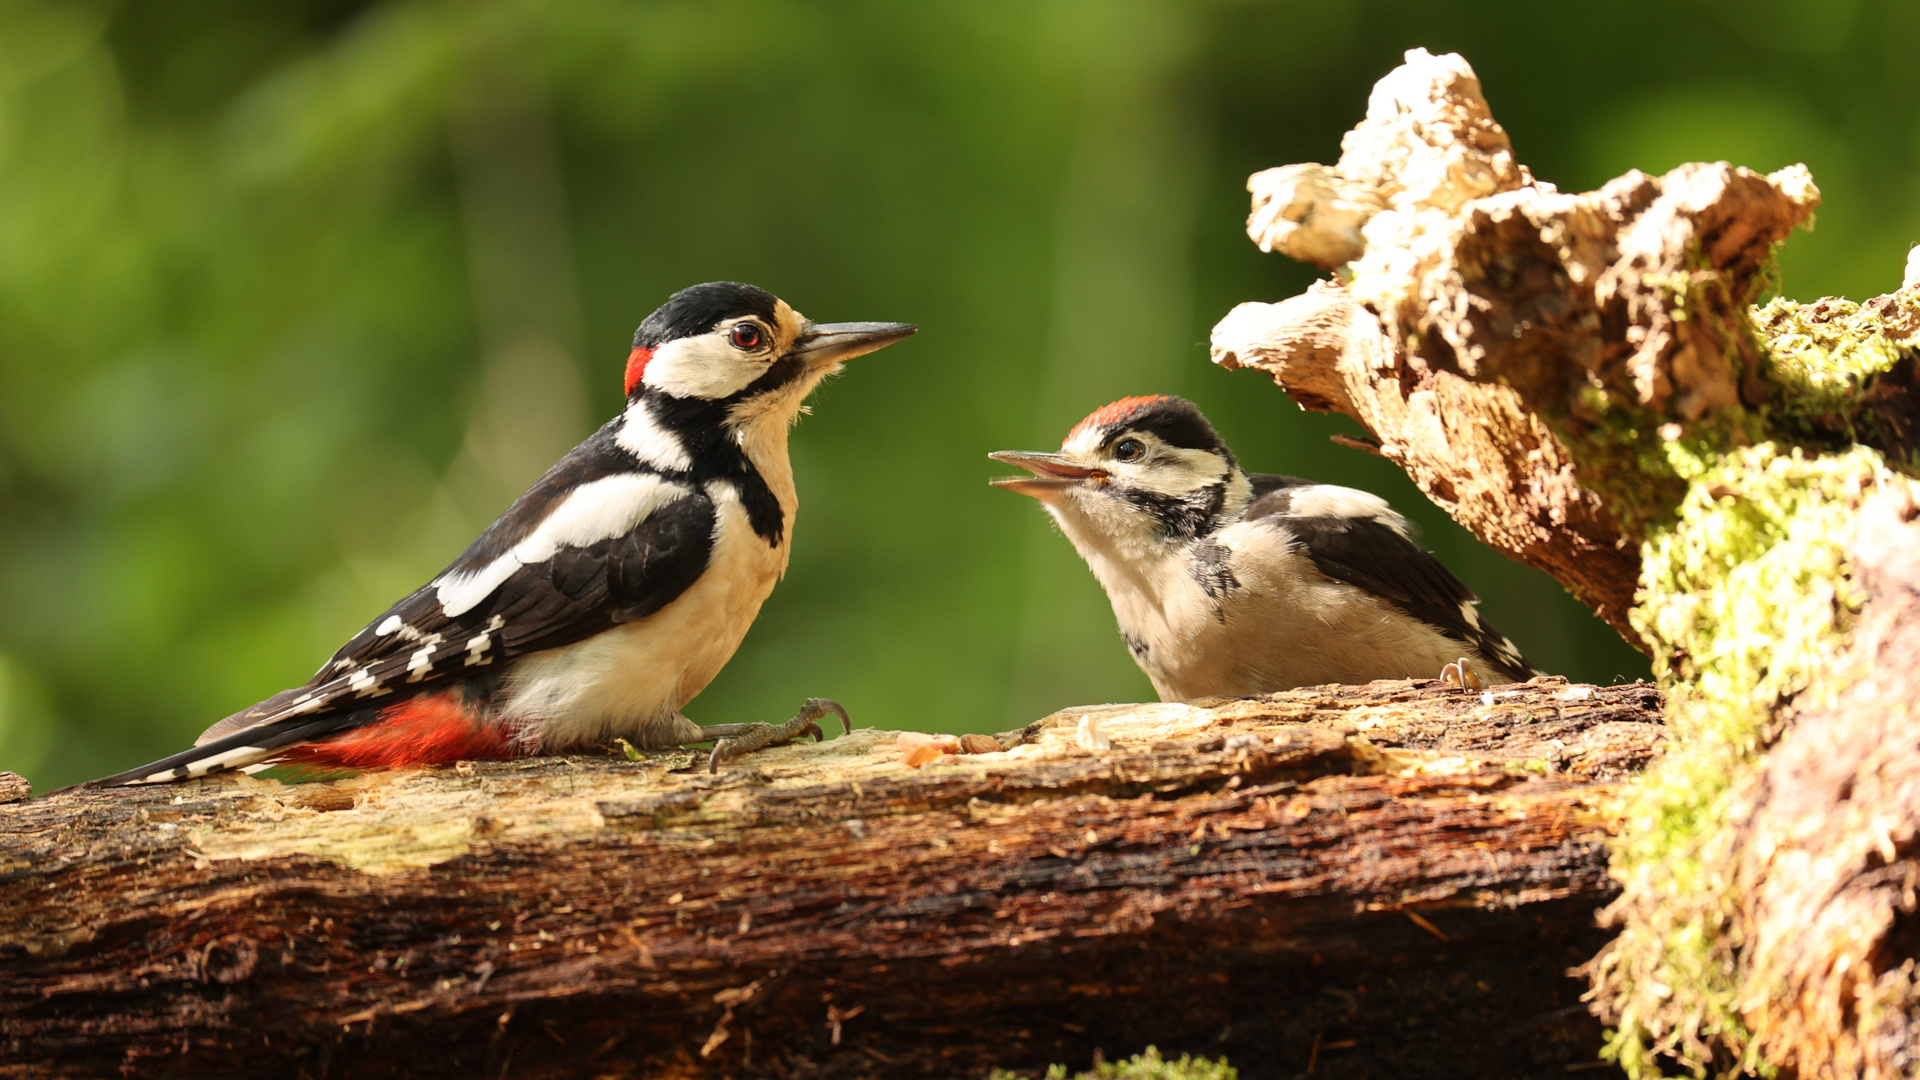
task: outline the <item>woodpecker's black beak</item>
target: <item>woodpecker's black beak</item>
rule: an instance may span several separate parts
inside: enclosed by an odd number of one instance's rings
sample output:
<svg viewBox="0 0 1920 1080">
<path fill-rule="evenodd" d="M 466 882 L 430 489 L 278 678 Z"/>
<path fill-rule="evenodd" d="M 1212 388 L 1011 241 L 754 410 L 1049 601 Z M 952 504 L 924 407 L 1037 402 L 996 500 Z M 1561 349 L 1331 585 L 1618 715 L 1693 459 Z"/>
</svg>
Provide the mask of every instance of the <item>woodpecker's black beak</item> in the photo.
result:
<svg viewBox="0 0 1920 1080">
<path fill-rule="evenodd" d="M 1071 463 L 1059 453 L 1002 451 L 988 454 L 990 459 L 1029 470 L 1034 476 L 993 479 L 991 485 L 1043 500 L 1080 485 L 1090 479 L 1104 478 L 1105 473 Z"/>
<path fill-rule="evenodd" d="M 825 366 L 878 350 L 914 334 L 918 328 L 914 324 L 878 322 L 849 322 L 825 324 L 807 323 L 789 351 L 790 355 L 802 358 L 810 365 Z"/>
</svg>

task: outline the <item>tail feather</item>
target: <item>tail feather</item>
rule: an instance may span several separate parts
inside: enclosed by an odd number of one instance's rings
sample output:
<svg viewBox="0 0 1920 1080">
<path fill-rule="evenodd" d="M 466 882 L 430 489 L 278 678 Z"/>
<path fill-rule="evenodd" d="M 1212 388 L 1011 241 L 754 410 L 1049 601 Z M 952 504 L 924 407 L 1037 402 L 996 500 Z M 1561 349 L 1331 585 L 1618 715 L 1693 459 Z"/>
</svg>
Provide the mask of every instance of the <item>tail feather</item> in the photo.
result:
<svg viewBox="0 0 1920 1080">
<path fill-rule="evenodd" d="M 416 695 L 378 708 L 366 707 L 325 716 L 299 714 L 256 724 L 203 742 L 190 749 L 122 773 L 89 782 L 85 787 L 126 786 L 170 782 L 235 770 L 251 772 L 281 764 L 361 769 L 449 763 L 460 760 L 508 758 L 523 752 L 508 731 L 457 690 Z"/>
<path fill-rule="evenodd" d="M 204 746 L 244 731 L 257 730 L 268 725 L 314 715 L 334 704 L 339 687 L 326 684 L 309 684 L 284 690 L 267 699 L 220 720 L 207 728 L 196 740 L 196 746 Z"/>
<path fill-rule="evenodd" d="M 85 783 L 82 787 L 108 787 L 171 782 L 232 770 L 255 771 L 290 746 L 319 739 L 362 725 L 372 718 L 375 710 L 360 710 L 317 718 L 304 717 L 252 727 L 187 749 L 134 769 Z"/>
</svg>

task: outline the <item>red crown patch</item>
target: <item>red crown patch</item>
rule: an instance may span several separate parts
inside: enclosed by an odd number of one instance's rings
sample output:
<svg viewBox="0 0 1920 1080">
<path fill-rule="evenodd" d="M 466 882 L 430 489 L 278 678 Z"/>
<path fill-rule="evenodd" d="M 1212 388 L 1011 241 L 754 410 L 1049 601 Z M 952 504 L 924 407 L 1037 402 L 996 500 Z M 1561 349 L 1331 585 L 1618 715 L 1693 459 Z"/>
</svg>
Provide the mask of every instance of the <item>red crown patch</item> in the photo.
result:
<svg viewBox="0 0 1920 1080">
<path fill-rule="evenodd" d="M 1145 409 L 1170 399 L 1165 395 L 1126 397 L 1099 408 L 1084 418 L 1070 430 L 1062 443 L 1063 447 L 1088 428 L 1107 426 L 1124 422 Z"/>
</svg>

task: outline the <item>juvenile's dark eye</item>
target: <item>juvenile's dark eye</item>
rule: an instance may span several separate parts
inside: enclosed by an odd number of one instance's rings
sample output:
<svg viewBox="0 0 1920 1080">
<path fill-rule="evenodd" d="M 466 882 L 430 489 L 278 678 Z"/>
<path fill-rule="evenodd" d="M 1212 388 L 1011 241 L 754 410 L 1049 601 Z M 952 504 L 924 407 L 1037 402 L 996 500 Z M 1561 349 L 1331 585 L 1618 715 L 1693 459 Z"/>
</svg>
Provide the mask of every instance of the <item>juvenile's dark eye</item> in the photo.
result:
<svg viewBox="0 0 1920 1080">
<path fill-rule="evenodd" d="M 741 323 L 733 327 L 730 333 L 731 343 L 737 348 L 744 350 L 751 350 L 758 347 L 762 340 L 762 333 L 759 327 L 751 323 Z"/>
<path fill-rule="evenodd" d="M 1115 446 L 1113 453 L 1115 460 L 1126 462 L 1135 461 L 1145 453 L 1145 446 L 1140 440 L 1129 438 L 1121 441 Z"/>
</svg>

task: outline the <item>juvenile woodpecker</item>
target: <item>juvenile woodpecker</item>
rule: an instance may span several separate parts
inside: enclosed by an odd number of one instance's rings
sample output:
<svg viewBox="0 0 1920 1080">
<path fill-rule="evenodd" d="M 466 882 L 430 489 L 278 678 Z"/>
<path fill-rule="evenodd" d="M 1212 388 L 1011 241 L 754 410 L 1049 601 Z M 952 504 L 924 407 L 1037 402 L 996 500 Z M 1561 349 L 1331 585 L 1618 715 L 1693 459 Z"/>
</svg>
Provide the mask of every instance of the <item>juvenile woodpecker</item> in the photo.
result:
<svg viewBox="0 0 1920 1080">
<path fill-rule="evenodd" d="M 816 698 L 788 723 L 698 726 L 680 713 L 731 657 L 785 568 L 797 505 L 787 435 L 810 391 L 846 360 L 908 337 L 917 327 L 899 323 L 814 324 L 772 294 L 751 285 L 718 281 L 681 290 L 639 325 L 625 369 L 625 410 L 561 459 L 440 574 L 365 626 L 308 681 L 211 725 L 191 749 L 95 783 L 152 783 L 286 763 L 363 769 L 554 753 L 624 738 L 645 749 L 716 739 L 712 763 L 819 730 L 814 722 L 840 706 Z"/>
<path fill-rule="evenodd" d="M 1499 683 L 1524 680 L 1536 673 L 1514 645 L 1476 612 L 1476 595 L 1415 541 L 1411 525 L 1376 494 L 1287 476 L 1246 473 L 1196 406 L 1175 396 L 1129 397 L 1093 412 L 1070 431 L 1058 453 L 997 451 L 990 458 L 1028 470 L 1033 476 L 991 481 L 994 485 L 1039 499 L 1088 564 L 1107 593 L 1128 649 L 1164 701 L 1259 694 L 1310 685 L 1435 676 L 1477 688 L 1475 666 Z"/>
</svg>

